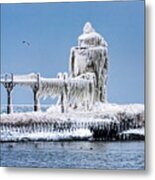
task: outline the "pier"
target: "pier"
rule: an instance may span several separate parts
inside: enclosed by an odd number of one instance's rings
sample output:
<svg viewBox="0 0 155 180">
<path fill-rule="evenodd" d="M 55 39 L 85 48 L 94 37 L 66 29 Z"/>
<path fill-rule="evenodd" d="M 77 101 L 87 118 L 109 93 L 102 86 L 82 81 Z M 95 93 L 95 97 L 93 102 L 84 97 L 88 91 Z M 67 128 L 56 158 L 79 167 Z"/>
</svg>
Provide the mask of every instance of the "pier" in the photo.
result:
<svg viewBox="0 0 155 180">
<path fill-rule="evenodd" d="M 40 110 L 40 106 L 39 99 L 43 97 L 57 97 L 59 102 L 57 102 L 61 104 L 61 111 L 62 113 L 67 112 L 68 106 L 72 103 L 74 107 L 74 103 L 85 104 L 85 110 L 91 109 L 92 106 L 94 102 L 94 92 L 95 94 L 94 80 L 90 79 L 85 79 L 80 77 L 76 78 L 68 78 L 66 77 L 66 73 L 61 73 L 61 77 L 53 78 L 44 78 L 39 75 L 41 74 L 37 74 L 31 73 L 32 74 L 22 75 L 18 75 L 10 74 L 12 75 L 5 74 L 5 75 L 1 77 L 0 82 L 5 88 L 7 92 L 7 113 L 9 114 L 13 112 L 12 96 L 13 88 L 16 86 L 23 86 L 28 88 L 32 90 L 34 99 L 34 111 L 38 111 Z"/>
<path fill-rule="evenodd" d="M 39 109 L 39 103 L 37 95 L 37 93 L 39 89 L 40 76 L 39 74 L 35 74 L 34 77 L 30 76 L 29 74 L 27 75 L 15 75 L 12 73 L 10 74 L 3 74 L 5 75 L 1 76 L 0 83 L 5 87 L 7 94 L 7 114 L 9 114 L 13 112 L 13 106 L 12 102 L 13 96 L 13 91 L 14 87 L 18 85 L 22 86 L 26 86 L 32 89 L 32 91 L 34 95 L 34 111 L 38 111 Z"/>
<path fill-rule="evenodd" d="M 133 140 L 144 140 L 144 135 L 143 131 L 141 134 L 141 132 L 144 127 L 142 123 L 140 122 L 134 122 L 130 123 L 129 124 L 130 120 L 126 121 L 122 120 L 120 122 L 118 121 L 108 121 L 103 119 L 102 121 L 94 120 L 96 121 L 85 121 L 79 122 L 74 120 L 58 121 L 37 121 L 39 122 L 32 121 L 21 123 L 1 123 L 1 137 L 2 135 L 1 141 L 20 141 L 43 140 L 84 140 L 107 141 L 115 141 L 120 140 L 118 141 Z M 73 135 L 78 132 L 89 132 L 91 136 L 84 135 L 86 136 L 80 137 L 80 134 L 75 136 Z M 6 136 L 8 137 L 3 137 L 3 134 L 7 134 L 8 131 L 10 133 Z"/>
<path fill-rule="evenodd" d="M 108 68 L 108 45 L 104 38 L 100 34 L 95 31 L 90 22 L 87 22 L 84 26 L 82 34 L 78 38 L 78 46 L 72 46 L 69 61 L 69 77 L 67 73 L 59 73 L 58 78 L 44 78 L 37 74 L 33 73 L 25 75 L 14 75 L 14 74 L 1 76 L 0 83 L 3 84 L 7 92 L 7 113 L 9 114 L 13 112 L 12 97 L 12 92 L 14 87 L 18 85 L 26 86 L 32 89 L 34 100 L 34 111 L 39 111 L 39 98 L 44 97 L 50 96 L 59 98 L 61 106 L 61 112 L 63 113 L 67 112 L 68 105 L 69 106 L 77 107 L 82 104 L 85 110 L 91 110 L 94 103 L 97 102 L 107 103 L 107 90 Z"/>
<path fill-rule="evenodd" d="M 28 112 L 9 114 L 2 114 L 1 116 L 0 127 L 1 141 L 20 141 L 43 140 L 84 140 L 107 141 L 112 141 L 137 140 L 144 140 L 145 136 L 144 127 L 145 129 L 144 108 L 142 105 L 133 105 L 127 106 L 123 105 L 101 105 L 101 110 L 94 110 L 90 112 L 83 112 L 79 110 L 73 110 L 68 113 L 61 113 L 60 104 L 57 108 L 55 107 L 46 112 Z M 112 110 L 113 114 L 108 110 Z M 106 106 L 107 110 L 104 110 Z"/>
<path fill-rule="evenodd" d="M 1 116 L 0 129 L 2 137 L 1 141 L 41 140 L 52 140 L 56 137 L 60 137 L 63 139 L 81 138 L 81 130 L 85 132 L 84 138 L 90 138 L 101 141 L 122 140 L 144 139 L 144 105 L 135 104 L 123 105 L 112 104 L 108 103 L 107 92 L 108 68 L 109 57 L 108 54 L 108 45 L 104 38 L 100 34 L 96 32 L 88 21 L 83 28 L 83 33 L 78 38 L 78 45 L 71 48 L 69 64 L 69 73 L 61 72 L 54 78 L 44 78 L 38 73 L 34 73 L 23 75 L 7 74 L 1 75 L 0 82 L 5 88 L 7 93 L 7 114 L 2 114 Z M 33 96 L 33 107 L 34 112 L 13 113 L 13 106 L 12 102 L 13 96 L 13 90 L 15 86 L 23 86 L 32 90 Z M 40 106 L 39 99 L 48 97 L 53 97 L 58 99 L 57 104 L 51 107 L 45 112 L 40 112 Z M 142 128 L 143 132 L 139 133 Z"/>
</svg>

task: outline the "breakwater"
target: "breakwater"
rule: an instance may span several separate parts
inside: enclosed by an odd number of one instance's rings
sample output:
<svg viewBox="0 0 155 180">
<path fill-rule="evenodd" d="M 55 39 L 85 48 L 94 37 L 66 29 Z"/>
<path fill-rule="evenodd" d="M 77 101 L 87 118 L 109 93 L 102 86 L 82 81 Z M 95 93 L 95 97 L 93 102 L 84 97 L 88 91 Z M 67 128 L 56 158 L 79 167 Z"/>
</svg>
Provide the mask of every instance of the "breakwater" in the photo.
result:
<svg viewBox="0 0 155 180">
<path fill-rule="evenodd" d="M 7 114 L 1 114 L 0 128 L 1 140 L 2 142 L 7 141 L 14 141 L 49 140 L 53 141 L 62 140 L 84 140 L 107 141 L 113 141 L 122 140 L 120 141 L 129 140 L 144 140 L 145 138 L 144 127 L 145 129 L 144 109 L 143 105 L 115 105 L 107 104 L 102 106 L 97 105 L 97 109 L 94 108 L 91 112 L 86 112 L 79 110 L 70 110 L 70 113 L 61 113 L 59 107 L 54 106 L 49 109 L 45 112 L 27 112 Z"/>
<path fill-rule="evenodd" d="M 85 119 L 77 121 L 72 119 L 63 120 L 58 119 L 52 120 L 33 121 L 31 118 L 27 121 L 23 122 L 18 121 L 16 122 L 1 122 L 0 125 L 1 137 L 1 141 L 17 141 L 40 140 L 96 140 L 100 141 L 129 140 L 144 140 L 145 137 L 141 130 L 143 129 L 145 125 L 143 121 L 135 121 L 135 119 L 123 119 L 119 121 L 118 120 L 104 119 L 87 120 Z"/>
</svg>

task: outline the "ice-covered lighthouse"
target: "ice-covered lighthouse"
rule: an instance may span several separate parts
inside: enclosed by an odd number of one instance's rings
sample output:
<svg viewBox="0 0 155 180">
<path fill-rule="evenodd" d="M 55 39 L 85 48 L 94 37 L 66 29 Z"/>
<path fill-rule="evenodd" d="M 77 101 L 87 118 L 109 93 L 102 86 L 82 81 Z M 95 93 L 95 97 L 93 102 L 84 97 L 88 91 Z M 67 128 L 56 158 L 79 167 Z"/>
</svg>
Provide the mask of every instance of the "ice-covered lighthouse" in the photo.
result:
<svg viewBox="0 0 155 180">
<path fill-rule="evenodd" d="M 36 74 L 32 73 L 27 75 L 15 75 L 11 74 L 10 79 L 7 74 L 0 78 L 0 83 L 2 83 L 7 90 L 8 98 L 7 112 L 10 113 L 12 105 L 11 102 L 12 96 L 11 96 L 13 88 L 18 85 L 28 87 L 32 89 L 34 96 L 34 111 L 38 111 L 40 106 L 39 101 L 40 98 L 45 98 L 49 96 L 58 98 L 58 105 L 62 104 L 61 105 L 61 112 L 67 112 L 70 107 L 79 108 L 84 106 L 86 110 L 92 110 L 93 106 L 96 102 L 100 102 L 104 103 L 107 102 L 107 89 L 108 67 L 108 47 L 107 43 L 102 36 L 93 29 L 91 24 L 88 21 L 83 28 L 83 32 L 78 38 L 78 45 L 71 48 L 69 67 L 70 67 L 69 78 L 67 73 L 63 72 L 58 73 L 57 77 L 53 78 L 45 78 L 40 76 L 40 74 Z"/>
<path fill-rule="evenodd" d="M 94 101 L 102 102 L 106 102 L 107 100 L 107 88 L 108 68 L 108 47 L 107 43 L 101 35 L 95 31 L 90 22 L 87 22 L 84 27 L 83 29 L 83 33 L 78 37 L 78 46 L 73 47 L 71 48 L 70 59 L 70 74 L 71 78 L 82 75 L 87 75 L 88 77 L 86 78 L 90 78 L 90 74 L 94 74 L 95 80 L 95 94 Z"/>
<path fill-rule="evenodd" d="M 25 75 L 15 75 L 11 74 L 11 77 L 5 76 L 0 79 L 0 83 L 2 83 L 6 89 L 8 98 L 7 111 L 9 115 L 3 114 L 1 115 L 0 128 L 0 132 L 1 136 L 0 141 L 5 142 L 9 141 L 48 140 L 58 141 L 59 140 L 99 140 L 104 141 L 123 140 L 144 140 L 145 136 L 144 128 L 145 124 L 144 113 L 144 105 L 142 104 L 116 105 L 118 104 L 105 103 L 107 100 L 107 89 L 108 67 L 108 49 L 107 44 L 103 37 L 92 28 L 91 24 L 87 22 L 84 27 L 82 35 L 79 36 L 78 41 L 78 46 L 72 47 L 70 55 L 70 70 L 69 75 L 65 72 L 59 72 L 56 78 L 45 78 L 37 74 L 33 73 Z M 39 98 L 56 97 L 58 100 L 57 104 L 53 105 L 53 104 L 48 108 L 46 112 L 39 112 L 34 113 L 30 112 L 13 113 L 12 109 L 11 98 L 13 88 L 18 85 L 24 86 L 32 89 L 34 96 L 34 111 L 40 111 Z"/>
</svg>

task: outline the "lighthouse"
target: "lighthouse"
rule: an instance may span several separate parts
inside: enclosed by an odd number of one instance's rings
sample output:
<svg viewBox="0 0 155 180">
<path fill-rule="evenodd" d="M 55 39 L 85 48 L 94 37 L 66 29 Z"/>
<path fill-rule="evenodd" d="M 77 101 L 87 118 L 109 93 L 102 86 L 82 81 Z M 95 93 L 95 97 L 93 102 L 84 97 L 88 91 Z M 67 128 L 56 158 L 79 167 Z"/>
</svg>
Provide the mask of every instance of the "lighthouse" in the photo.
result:
<svg viewBox="0 0 155 180">
<path fill-rule="evenodd" d="M 88 22 L 84 25 L 83 32 L 78 38 L 78 45 L 71 48 L 70 57 L 70 63 L 69 61 L 70 67 L 70 77 L 73 78 L 81 75 L 82 74 L 90 73 L 94 74 L 95 80 L 95 96 L 94 101 L 97 102 L 103 102 L 103 103 L 107 102 L 107 89 L 108 69 L 108 45 L 107 43 L 101 35 L 95 31 L 90 22 Z"/>
</svg>

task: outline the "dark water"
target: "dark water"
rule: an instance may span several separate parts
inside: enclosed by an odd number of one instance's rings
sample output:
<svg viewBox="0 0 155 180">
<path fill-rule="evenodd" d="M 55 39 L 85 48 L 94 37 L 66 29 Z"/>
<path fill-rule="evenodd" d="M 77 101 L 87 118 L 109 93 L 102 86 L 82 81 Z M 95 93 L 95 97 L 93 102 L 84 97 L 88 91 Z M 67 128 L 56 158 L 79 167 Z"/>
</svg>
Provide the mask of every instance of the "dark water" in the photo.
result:
<svg viewBox="0 0 155 180">
<path fill-rule="evenodd" d="M 33 105 L 13 105 L 13 112 L 17 113 L 22 112 L 33 112 L 33 107 L 34 109 Z M 5 113 L 7 113 L 7 106 L 5 105 L 1 105 L 0 112 L 0 114 Z M 49 105 L 42 105 L 41 107 L 41 111 L 44 112 L 51 106 Z"/>
<path fill-rule="evenodd" d="M 27 167 L 35 167 L 68 168 L 83 168 L 106 169 L 144 169 L 144 141 L 134 142 L 94 142 L 76 141 L 74 142 L 27 142 L 21 143 L 23 142 L 17 143 L 1 143 L 1 149 L 0 158 L 1 166 Z"/>
</svg>

